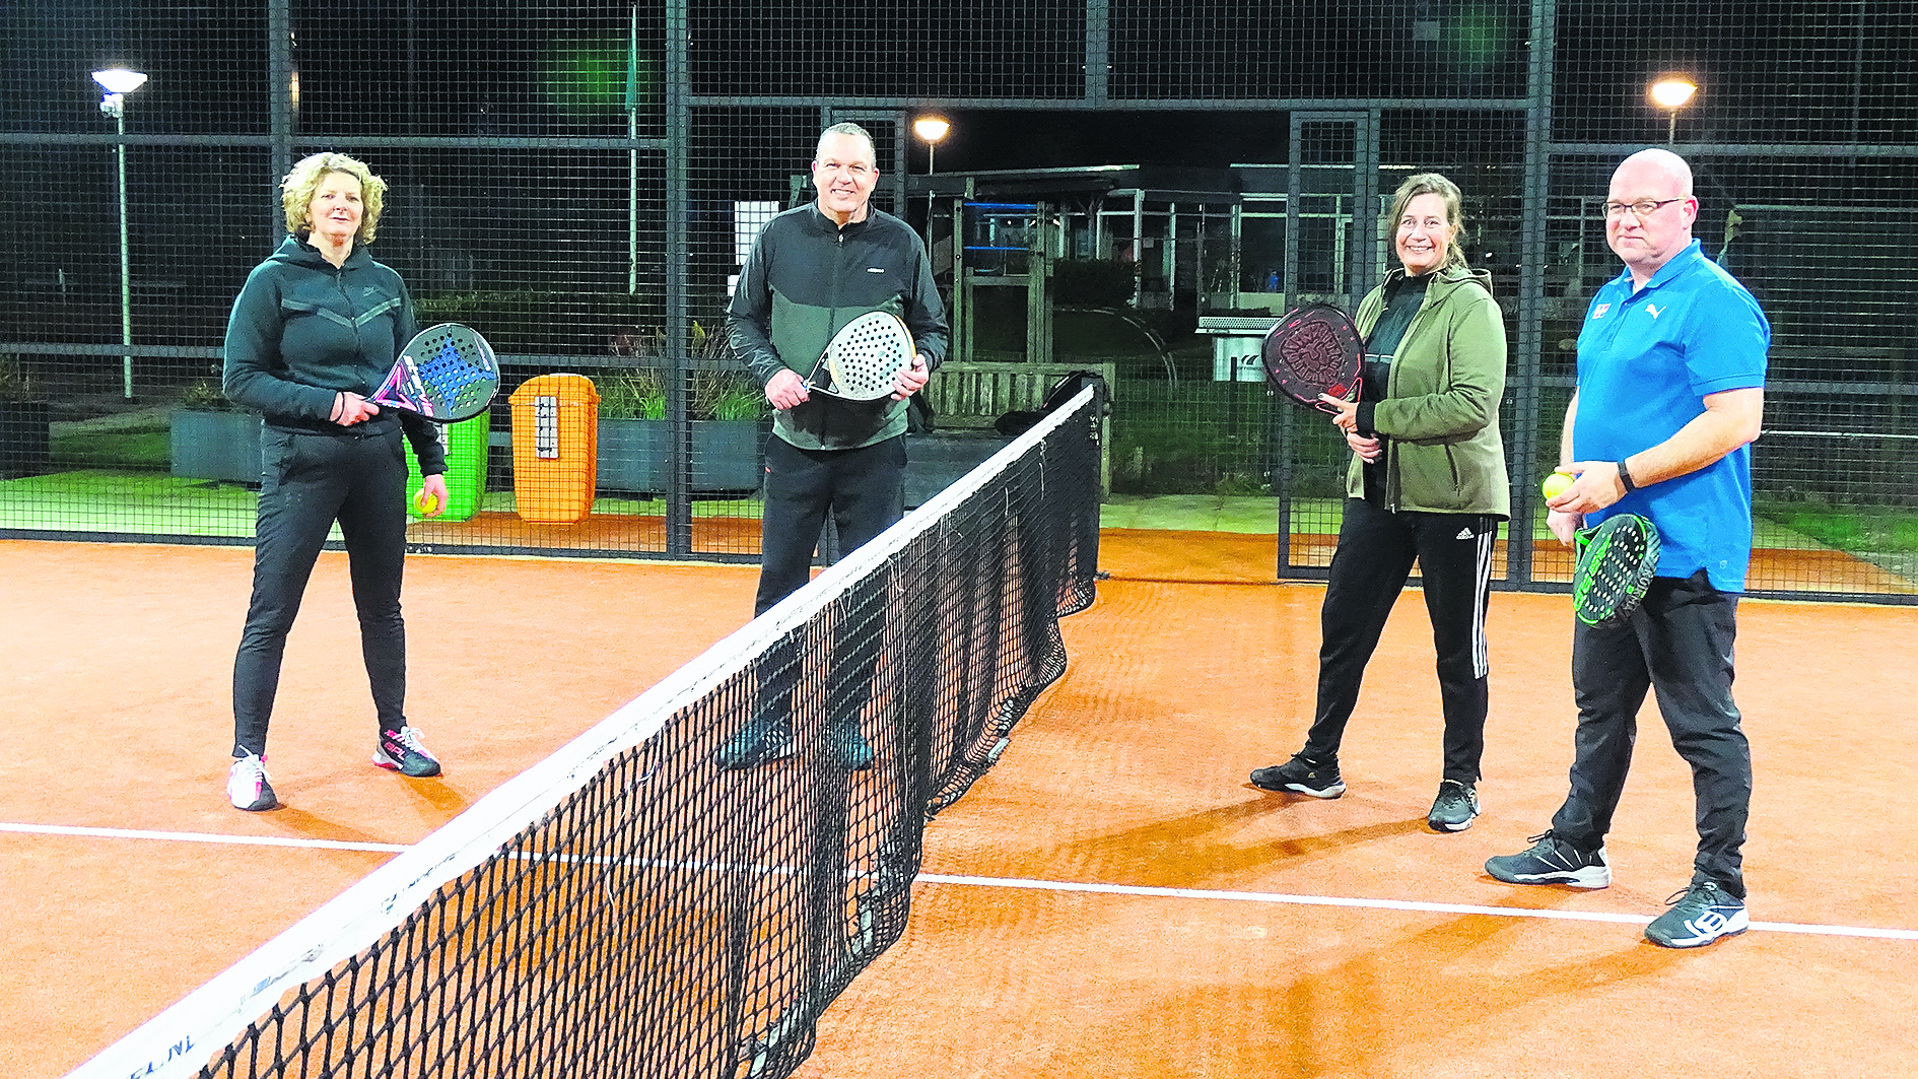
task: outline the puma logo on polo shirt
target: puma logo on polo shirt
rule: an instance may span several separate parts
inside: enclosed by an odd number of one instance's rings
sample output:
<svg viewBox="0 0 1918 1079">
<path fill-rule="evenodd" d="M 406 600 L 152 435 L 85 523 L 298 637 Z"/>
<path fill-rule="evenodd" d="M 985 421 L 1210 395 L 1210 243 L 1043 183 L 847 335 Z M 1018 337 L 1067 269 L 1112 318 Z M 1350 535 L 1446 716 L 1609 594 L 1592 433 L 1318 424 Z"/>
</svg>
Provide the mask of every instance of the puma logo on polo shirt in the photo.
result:
<svg viewBox="0 0 1918 1079">
<path fill-rule="evenodd" d="M 882 274 L 886 272 L 883 267 L 868 267 L 866 272 L 874 274 Z"/>
</svg>

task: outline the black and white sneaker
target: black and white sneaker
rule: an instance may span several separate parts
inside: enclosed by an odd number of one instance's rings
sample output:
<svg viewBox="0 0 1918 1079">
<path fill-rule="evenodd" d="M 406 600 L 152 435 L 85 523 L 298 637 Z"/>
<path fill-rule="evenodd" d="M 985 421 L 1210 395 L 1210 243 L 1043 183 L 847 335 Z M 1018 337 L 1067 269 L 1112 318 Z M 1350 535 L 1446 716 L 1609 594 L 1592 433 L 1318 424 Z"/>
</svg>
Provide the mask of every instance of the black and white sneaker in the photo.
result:
<svg viewBox="0 0 1918 1079">
<path fill-rule="evenodd" d="M 249 754 L 233 761 L 226 784 L 227 794 L 232 805 L 238 809 L 254 812 L 275 809 L 278 804 L 265 767 L 263 755 Z"/>
<path fill-rule="evenodd" d="M 1517 854 L 1491 857 L 1483 867 L 1489 875 L 1503 882 L 1519 884 L 1562 884 L 1579 888 L 1594 889 L 1607 887 L 1611 880 L 1611 873 L 1603 846 L 1594 851 L 1582 851 L 1548 832 L 1530 838 L 1535 844 L 1531 849 Z"/>
<path fill-rule="evenodd" d="M 409 726 L 402 726 L 398 731 L 382 731 L 371 761 L 379 767 L 397 771 L 404 775 L 417 778 L 437 776 L 441 773 L 441 764 L 423 745 L 418 730 Z"/>
<path fill-rule="evenodd" d="M 1345 792 L 1346 786 L 1342 780 L 1335 759 L 1320 762 L 1311 760 L 1299 752 L 1284 764 L 1259 769 L 1250 773 L 1250 782 L 1259 788 L 1277 792 L 1291 792 L 1322 799 L 1336 799 Z"/>
<path fill-rule="evenodd" d="M 1646 939 L 1657 945 L 1670 948 L 1692 948 L 1709 944 L 1721 937 L 1740 934 L 1750 927 L 1744 900 L 1731 895 L 1713 881 L 1696 882 L 1667 900 L 1672 908 L 1650 923 L 1645 930 Z"/>
<path fill-rule="evenodd" d="M 1445 832 L 1459 832 L 1468 829 L 1480 811 L 1480 804 L 1476 792 L 1475 785 L 1456 780 L 1442 780 L 1436 799 L 1428 813 L 1427 822 L 1431 830 Z"/>
</svg>

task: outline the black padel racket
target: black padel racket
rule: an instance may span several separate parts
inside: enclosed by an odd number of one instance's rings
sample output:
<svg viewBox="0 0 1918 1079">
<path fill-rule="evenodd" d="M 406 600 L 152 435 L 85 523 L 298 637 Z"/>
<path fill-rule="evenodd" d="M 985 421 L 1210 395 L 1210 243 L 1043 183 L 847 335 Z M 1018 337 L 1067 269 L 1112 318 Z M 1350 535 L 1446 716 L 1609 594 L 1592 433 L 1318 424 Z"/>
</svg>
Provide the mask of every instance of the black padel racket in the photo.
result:
<svg viewBox="0 0 1918 1079">
<path fill-rule="evenodd" d="M 1350 318 L 1336 306 L 1316 304 L 1293 309 L 1267 333 L 1260 352 L 1269 383 L 1294 401 L 1325 412 L 1337 411 L 1318 399 L 1321 394 L 1348 400 L 1355 399 L 1359 391 L 1363 341 Z"/>
<path fill-rule="evenodd" d="M 437 423 L 451 423 L 470 418 L 486 410 L 498 390 L 500 379 L 498 363 L 492 348 L 478 332 L 464 325 L 448 323 L 429 327 L 416 334 L 402 351 L 384 382 L 367 400 L 373 404 L 413 412 Z"/>
<path fill-rule="evenodd" d="M 893 394 L 897 374 L 913 361 L 915 351 L 910 331 L 900 319 L 888 312 L 869 312 L 850 321 L 835 334 L 806 380 L 806 390 L 853 401 L 871 401 Z"/>
<path fill-rule="evenodd" d="M 1575 614 L 1581 622 L 1597 627 L 1613 626 L 1627 619 L 1644 597 L 1657 568 L 1660 545 L 1657 529 L 1649 519 L 1633 514 L 1617 514 L 1595 527 L 1581 530 L 1576 537 L 1578 555 L 1574 577 L 1573 599 Z"/>
</svg>

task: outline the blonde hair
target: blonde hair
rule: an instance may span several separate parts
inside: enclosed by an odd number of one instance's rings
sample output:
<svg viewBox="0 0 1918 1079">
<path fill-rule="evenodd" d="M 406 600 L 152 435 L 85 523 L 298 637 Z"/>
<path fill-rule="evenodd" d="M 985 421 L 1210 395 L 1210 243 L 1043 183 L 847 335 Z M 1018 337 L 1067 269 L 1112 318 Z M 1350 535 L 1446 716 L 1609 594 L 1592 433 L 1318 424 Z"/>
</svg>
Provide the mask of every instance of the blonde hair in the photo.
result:
<svg viewBox="0 0 1918 1079">
<path fill-rule="evenodd" d="M 282 200 L 286 226 L 289 233 L 303 238 L 311 230 L 311 222 L 307 220 L 308 207 L 327 173 L 338 172 L 353 176 L 360 182 L 363 213 L 355 241 L 363 243 L 373 241 L 382 209 L 386 184 L 362 162 L 345 154 L 328 152 L 311 155 L 298 161 L 281 182 Z"/>
<path fill-rule="evenodd" d="M 1385 223 L 1388 238 L 1394 234 L 1410 202 L 1422 194 L 1438 194 L 1446 206 L 1447 222 L 1454 232 L 1447 246 L 1446 267 L 1469 268 L 1463 242 L 1462 195 L 1458 186 L 1441 174 L 1428 172 L 1412 175 L 1402 182 L 1395 193 L 1391 214 Z"/>
</svg>

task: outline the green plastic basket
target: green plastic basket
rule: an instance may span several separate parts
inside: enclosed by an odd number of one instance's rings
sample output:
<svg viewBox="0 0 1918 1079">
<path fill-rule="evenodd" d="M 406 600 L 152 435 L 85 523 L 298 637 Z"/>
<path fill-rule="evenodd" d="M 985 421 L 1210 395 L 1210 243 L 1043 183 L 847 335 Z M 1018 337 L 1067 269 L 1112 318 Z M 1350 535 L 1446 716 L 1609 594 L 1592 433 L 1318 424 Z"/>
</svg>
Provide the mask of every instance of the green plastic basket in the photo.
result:
<svg viewBox="0 0 1918 1079">
<path fill-rule="evenodd" d="M 447 470 L 444 476 L 448 493 L 448 506 L 435 520 L 466 521 L 478 511 L 486 488 L 490 431 L 490 415 L 484 411 L 473 418 L 444 426 Z M 407 490 L 408 513 L 416 518 L 423 518 L 414 500 L 422 485 L 418 464 L 409 448 L 407 456 L 409 475 Z"/>
</svg>

